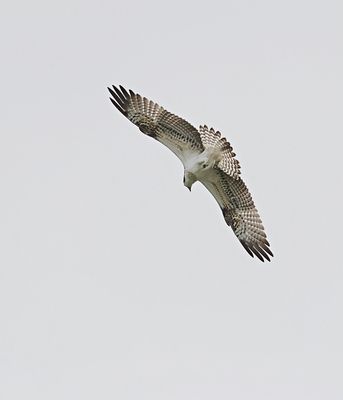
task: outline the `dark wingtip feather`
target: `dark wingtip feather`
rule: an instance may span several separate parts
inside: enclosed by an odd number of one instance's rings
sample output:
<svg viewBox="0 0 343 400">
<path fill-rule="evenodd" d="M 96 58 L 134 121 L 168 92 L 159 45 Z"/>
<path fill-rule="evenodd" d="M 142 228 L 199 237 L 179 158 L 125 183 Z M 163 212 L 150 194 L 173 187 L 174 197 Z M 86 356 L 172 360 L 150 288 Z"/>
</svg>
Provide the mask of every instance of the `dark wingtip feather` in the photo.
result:
<svg viewBox="0 0 343 400">
<path fill-rule="evenodd" d="M 125 95 L 126 98 L 129 98 L 130 96 L 126 89 L 121 85 L 119 85 L 119 87 L 124 95 Z M 131 90 L 130 92 L 132 92 Z"/>
<path fill-rule="evenodd" d="M 124 115 L 126 114 L 125 111 L 126 110 L 123 110 L 111 97 L 109 98 L 113 105 Z"/>
<path fill-rule="evenodd" d="M 250 256 L 252 257 L 256 256 L 259 260 L 263 262 L 266 260 L 270 262 L 271 260 L 269 256 L 273 257 L 273 254 L 269 248 L 263 243 L 252 243 L 244 241 L 241 241 L 241 243 Z"/>
<path fill-rule="evenodd" d="M 244 241 L 241 241 L 241 243 L 245 249 L 251 257 L 254 257 L 254 255 L 248 246 Z"/>
<path fill-rule="evenodd" d="M 269 245 L 263 244 L 265 243 L 261 243 L 259 244 L 262 249 L 263 249 L 272 257 L 274 256 L 272 252 L 268 246 Z"/>
<path fill-rule="evenodd" d="M 257 257 L 258 258 L 263 262 L 264 262 L 264 258 L 263 257 L 256 248 L 252 246 L 251 249 L 251 250 Z"/>
<path fill-rule="evenodd" d="M 112 97 L 113 98 L 109 97 L 113 105 L 125 116 L 127 115 L 126 107 L 130 97 L 125 94 L 126 91 L 123 93 L 117 88 L 113 85 L 113 89 L 109 87 L 108 88 L 109 91 Z"/>
<path fill-rule="evenodd" d="M 127 96 L 124 95 L 122 91 L 121 91 L 116 87 L 113 85 L 112 86 L 113 88 L 121 100 L 121 101 L 125 103 L 128 99 Z"/>
<path fill-rule="evenodd" d="M 120 105 L 123 107 L 125 103 L 125 100 L 124 100 L 117 95 L 117 93 L 116 93 L 110 88 L 108 88 L 109 91 L 112 96 L 118 103 Z"/>
<path fill-rule="evenodd" d="M 270 259 L 267 253 L 257 244 L 256 243 L 255 247 L 258 252 L 267 260 L 270 262 Z"/>
</svg>

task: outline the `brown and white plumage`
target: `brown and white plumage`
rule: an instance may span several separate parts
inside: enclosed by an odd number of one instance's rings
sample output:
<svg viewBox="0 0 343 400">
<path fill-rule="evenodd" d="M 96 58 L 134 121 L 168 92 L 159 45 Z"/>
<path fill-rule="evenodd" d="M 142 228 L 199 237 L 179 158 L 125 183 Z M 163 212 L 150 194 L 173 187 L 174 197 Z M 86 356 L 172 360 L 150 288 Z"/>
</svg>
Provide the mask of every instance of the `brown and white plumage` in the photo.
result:
<svg viewBox="0 0 343 400">
<path fill-rule="evenodd" d="M 128 91 L 120 85 L 117 89 L 114 85 L 112 88 L 108 88 L 112 96 L 111 101 L 115 107 L 145 134 L 152 137 L 165 145 L 178 156 L 185 168 L 184 184 L 190 189 L 193 183 L 198 180 L 212 193 L 221 208 L 225 221 L 233 230 L 245 249 L 252 257 L 256 256 L 262 261 L 269 260 L 272 255 L 260 217 L 249 192 L 244 182 L 240 177 L 240 166 L 229 142 L 221 136 L 220 132 L 206 126 L 200 126 L 199 130 L 181 118 L 167 111 L 162 107 L 132 91 Z"/>
<path fill-rule="evenodd" d="M 116 108 L 132 122 L 144 133 L 156 139 L 165 145 L 173 152 L 174 152 L 183 163 L 190 153 L 197 154 L 205 149 L 204 148 L 198 130 L 186 121 L 179 117 L 167 111 L 162 107 L 155 103 L 131 91 L 127 92 L 121 85 L 120 90 L 113 86 L 113 90 L 108 88 L 113 98 L 109 98 Z"/>
</svg>

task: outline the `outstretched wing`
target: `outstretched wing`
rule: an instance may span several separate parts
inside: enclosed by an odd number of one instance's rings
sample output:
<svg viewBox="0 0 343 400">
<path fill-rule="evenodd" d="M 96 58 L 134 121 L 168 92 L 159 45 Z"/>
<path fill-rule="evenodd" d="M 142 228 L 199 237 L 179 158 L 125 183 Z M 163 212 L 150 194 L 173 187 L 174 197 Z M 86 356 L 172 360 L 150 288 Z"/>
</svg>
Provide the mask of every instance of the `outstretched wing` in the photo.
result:
<svg viewBox="0 0 343 400">
<path fill-rule="evenodd" d="M 273 256 L 260 217 L 252 199 L 250 192 L 241 178 L 231 177 L 216 166 L 209 175 L 209 179 L 200 179 L 204 185 L 212 194 L 216 199 L 222 210 L 225 221 L 231 227 L 245 249 L 253 258 L 255 254 L 261 261 L 267 260 L 270 261 L 270 256 Z"/>
<path fill-rule="evenodd" d="M 181 118 L 167 111 L 162 107 L 148 99 L 137 94 L 130 90 L 128 91 L 120 85 L 119 88 L 112 86 L 113 89 L 109 88 L 108 89 L 112 96 L 111 101 L 118 110 L 133 123 L 139 127 L 142 132 L 154 138 L 166 146 L 177 155 L 179 159 L 183 162 L 190 153 L 201 153 L 204 149 L 199 133 L 196 128 Z"/>
</svg>

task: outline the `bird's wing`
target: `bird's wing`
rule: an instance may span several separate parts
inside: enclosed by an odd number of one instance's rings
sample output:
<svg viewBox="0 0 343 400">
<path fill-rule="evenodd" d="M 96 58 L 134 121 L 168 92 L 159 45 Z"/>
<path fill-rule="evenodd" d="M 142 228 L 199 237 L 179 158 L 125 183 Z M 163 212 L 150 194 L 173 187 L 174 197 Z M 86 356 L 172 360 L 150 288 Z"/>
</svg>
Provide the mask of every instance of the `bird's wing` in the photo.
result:
<svg viewBox="0 0 343 400">
<path fill-rule="evenodd" d="M 177 155 L 180 160 L 184 163 L 187 156 L 191 153 L 199 153 L 203 151 L 204 147 L 201 141 L 200 135 L 197 129 L 183 119 L 167 111 L 162 107 L 148 99 L 137 94 L 130 90 L 128 91 L 120 85 L 119 88 L 113 86 L 108 89 L 112 96 L 110 99 L 114 106 L 143 132 L 161 142 Z"/>
<path fill-rule="evenodd" d="M 273 256 L 260 217 L 252 199 L 251 195 L 247 187 L 241 178 L 235 178 L 228 175 L 219 168 L 215 166 L 209 175 L 209 179 L 202 179 L 200 180 L 216 199 L 222 210 L 225 221 L 231 227 L 245 249 L 253 258 L 255 254 L 261 261 L 267 260 L 270 261 L 270 256 Z"/>
<path fill-rule="evenodd" d="M 220 160 L 217 164 L 218 168 L 233 178 L 238 179 L 240 172 L 240 165 L 238 161 L 235 157 L 236 155 L 233 151 L 231 144 L 227 141 L 225 137 L 221 137 L 221 133 L 218 131 L 216 131 L 212 128 L 209 129 L 206 125 L 199 127 L 199 131 L 202 142 L 205 148 L 210 147 L 217 149 L 221 155 Z"/>
</svg>

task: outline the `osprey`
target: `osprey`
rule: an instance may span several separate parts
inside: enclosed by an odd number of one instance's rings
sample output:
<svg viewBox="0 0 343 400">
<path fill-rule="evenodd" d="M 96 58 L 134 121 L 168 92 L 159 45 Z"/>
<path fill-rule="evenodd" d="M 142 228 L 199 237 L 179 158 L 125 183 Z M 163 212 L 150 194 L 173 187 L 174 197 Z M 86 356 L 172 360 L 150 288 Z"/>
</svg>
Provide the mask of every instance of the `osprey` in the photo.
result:
<svg viewBox="0 0 343 400">
<path fill-rule="evenodd" d="M 220 206 L 227 225 L 231 227 L 237 237 L 250 256 L 254 257 L 254 255 L 262 261 L 266 260 L 270 261 L 270 256 L 273 256 L 259 215 L 248 189 L 240 176 L 240 166 L 229 142 L 222 136 L 220 132 L 206 126 L 200 126 L 199 130 L 183 119 L 171 113 L 152 101 L 120 86 L 119 87 L 107 88 L 112 96 L 111 101 L 116 108 L 145 134 L 157 140 L 169 148 L 182 161 L 184 168 L 184 184 L 190 191 L 194 182 L 199 181 L 210 191 Z"/>
</svg>

